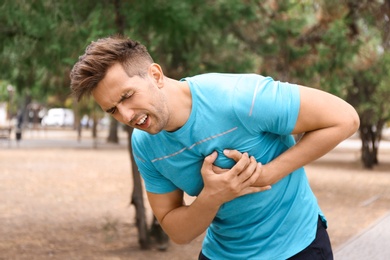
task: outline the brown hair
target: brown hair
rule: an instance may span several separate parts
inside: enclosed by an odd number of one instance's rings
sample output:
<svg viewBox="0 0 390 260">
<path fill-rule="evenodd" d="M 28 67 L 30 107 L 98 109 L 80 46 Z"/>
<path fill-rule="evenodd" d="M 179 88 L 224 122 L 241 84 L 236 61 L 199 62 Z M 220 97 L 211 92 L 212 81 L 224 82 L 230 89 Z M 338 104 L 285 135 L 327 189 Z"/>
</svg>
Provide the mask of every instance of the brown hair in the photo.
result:
<svg viewBox="0 0 390 260">
<path fill-rule="evenodd" d="M 153 60 L 149 54 L 145 46 L 136 41 L 120 36 L 113 36 L 111 37 L 103 38 L 91 43 L 86 49 L 84 55 L 80 56 L 78 61 L 74 66 L 70 74 L 72 95 L 73 94 L 79 102 L 84 95 L 90 95 L 93 90 L 104 77 L 108 69 L 116 63 L 120 63 L 130 77 L 137 75 L 143 77 L 146 75 L 148 67 L 153 63 Z"/>
</svg>

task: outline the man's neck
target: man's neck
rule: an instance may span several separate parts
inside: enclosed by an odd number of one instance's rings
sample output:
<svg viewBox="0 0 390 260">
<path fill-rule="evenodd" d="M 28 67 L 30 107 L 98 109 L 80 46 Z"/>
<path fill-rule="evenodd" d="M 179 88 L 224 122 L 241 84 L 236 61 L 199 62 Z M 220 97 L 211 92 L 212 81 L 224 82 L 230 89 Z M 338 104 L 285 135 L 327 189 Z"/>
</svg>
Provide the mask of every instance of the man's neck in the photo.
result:
<svg viewBox="0 0 390 260">
<path fill-rule="evenodd" d="M 187 81 L 179 81 L 168 78 L 166 78 L 166 83 L 168 87 L 167 90 L 169 92 L 167 96 L 168 97 L 170 116 L 173 122 L 174 126 L 171 127 L 170 131 L 175 131 L 182 127 L 186 123 L 190 116 L 192 108 L 192 97 L 191 93 L 190 88 Z"/>
</svg>

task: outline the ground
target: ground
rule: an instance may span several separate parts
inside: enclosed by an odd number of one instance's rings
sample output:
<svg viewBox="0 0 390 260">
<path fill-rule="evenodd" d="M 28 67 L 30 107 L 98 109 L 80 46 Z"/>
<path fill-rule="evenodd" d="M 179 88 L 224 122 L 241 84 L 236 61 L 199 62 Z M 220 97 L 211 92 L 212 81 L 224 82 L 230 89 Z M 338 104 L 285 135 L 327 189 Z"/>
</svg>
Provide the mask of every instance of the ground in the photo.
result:
<svg viewBox="0 0 390 260">
<path fill-rule="evenodd" d="M 117 146 L 90 145 L 88 137 L 79 144 L 75 141 L 75 135 L 70 131 L 64 136 L 27 132 L 18 147 L 13 140 L 8 146 L 5 140 L 0 140 L 0 259 L 108 259 L 196 259 L 201 246 L 202 237 L 198 238 L 189 245 L 181 246 L 171 243 L 167 251 L 163 252 L 154 249 L 147 251 L 140 250 L 137 241 L 137 231 L 134 224 L 134 208 L 128 204 L 132 187 L 130 171 L 130 163 L 125 142 Z M 363 170 L 359 161 L 359 148 L 353 145 L 338 147 L 322 158 L 306 167 L 309 181 L 322 209 L 329 221 L 329 232 L 334 250 L 372 224 L 390 210 L 390 148 L 380 150 L 380 165 L 371 170 Z M 63 138 L 64 142 L 49 146 L 32 144 L 32 139 L 39 139 L 42 144 L 47 144 L 57 138 Z M 148 208 L 148 219 L 152 217 Z"/>
</svg>

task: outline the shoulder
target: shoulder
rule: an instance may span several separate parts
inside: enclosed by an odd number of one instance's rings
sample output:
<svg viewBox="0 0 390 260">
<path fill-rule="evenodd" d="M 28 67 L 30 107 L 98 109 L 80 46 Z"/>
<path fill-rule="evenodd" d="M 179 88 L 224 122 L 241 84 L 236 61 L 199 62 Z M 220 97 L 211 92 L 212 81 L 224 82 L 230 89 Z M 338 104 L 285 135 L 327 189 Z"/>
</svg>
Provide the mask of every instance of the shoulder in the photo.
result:
<svg viewBox="0 0 390 260">
<path fill-rule="evenodd" d="M 256 74 L 252 74 L 246 73 L 242 74 L 226 73 L 205 73 L 207 74 L 202 74 L 181 79 L 181 81 L 187 81 L 197 83 L 211 84 L 220 83 L 236 83 L 244 79 L 244 80 L 248 80 L 252 79 L 261 80 L 266 78 L 266 77 Z"/>
<path fill-rule="evenodd" d="M 212 94 L 213 93 L 218 96 L 229 93 L 229 92 L 233 94 L 239 90 L 241 94 L 245 95 L 246 92 L 250 92 L 259 84 L 263 85 L 268 82 L 272 81 L 272 78 L 263 76 L 256 74 L 240 74 L 218 73 L 208 73 L 182 79 L 188 82 L 192 92 L 205 91 Z"/>
</svg>

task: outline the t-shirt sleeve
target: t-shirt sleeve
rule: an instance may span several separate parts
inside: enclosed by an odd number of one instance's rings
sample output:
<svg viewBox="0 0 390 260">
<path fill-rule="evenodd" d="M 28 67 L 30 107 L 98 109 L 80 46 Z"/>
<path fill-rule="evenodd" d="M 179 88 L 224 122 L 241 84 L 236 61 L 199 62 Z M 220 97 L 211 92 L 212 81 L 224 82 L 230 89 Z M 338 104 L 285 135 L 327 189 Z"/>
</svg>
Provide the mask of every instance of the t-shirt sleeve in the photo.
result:
<svg viewBox="0 0 390 260">
<path fill-rule="evenodd" d="M 143 180 L 144 180 L 145 187 L 147 191 L 153 193 L 162 194 L 170 192 L 178 189 L 170 180 L 165 177 L 154 167 L 152 162 L 148 158 L 147 148 L 144 147 L 148 145 L 142 145 L 137 140 L 133 131 L 132 142 L 132 152 L 139 171 Z"/>
<path fill-rule="evenodd" d="M 272 78 L 259 76 L 252 76 L 247 78 L 242 79 L 236 88 L 234 101 L 234 105 L 237 116 L 246 127 L 256 132 L 268 132 L 281 135 L 289 135 L 295 127 L 299 113 L 300 101 L 299 87 L 293 84 L 275 81 Z"/>
</svg>

